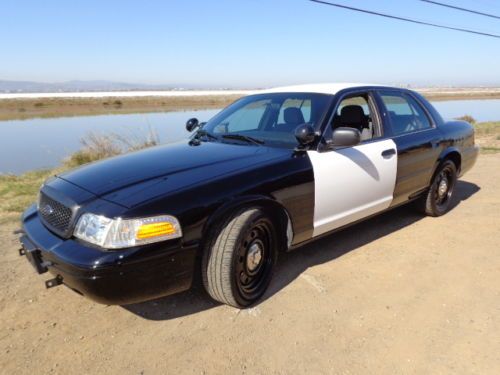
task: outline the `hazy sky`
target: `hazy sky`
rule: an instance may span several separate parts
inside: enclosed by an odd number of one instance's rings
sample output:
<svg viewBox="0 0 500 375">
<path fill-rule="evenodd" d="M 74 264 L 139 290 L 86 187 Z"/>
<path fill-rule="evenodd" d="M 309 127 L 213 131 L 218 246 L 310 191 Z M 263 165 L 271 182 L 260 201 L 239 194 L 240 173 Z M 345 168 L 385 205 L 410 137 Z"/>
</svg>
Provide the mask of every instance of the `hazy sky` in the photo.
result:
<svg viewBox="0 0 500 375">
<path fill-rule="evenodd" d="M 315 4 L 305 0 L 238 0 L 90 1 L 34 1 L 17 0 L 0 2 L 0 79 L 45 81 L 88 80 L 98 79 L 129 82 L 189 84 L 197 86 L 258 87 L 307 82 L 352 81 L 422 85 L 500 85 L 500 39 L 484 37 L 405 23 Z M 414 0 L 391 1 L 387 0 L 336 0 L 343 4 L 444 24 L 500 34 L 500 20 L 447 9 Z M 440 0 L 451 4 L 500 15 L 500 0 Z"/>
</svg>

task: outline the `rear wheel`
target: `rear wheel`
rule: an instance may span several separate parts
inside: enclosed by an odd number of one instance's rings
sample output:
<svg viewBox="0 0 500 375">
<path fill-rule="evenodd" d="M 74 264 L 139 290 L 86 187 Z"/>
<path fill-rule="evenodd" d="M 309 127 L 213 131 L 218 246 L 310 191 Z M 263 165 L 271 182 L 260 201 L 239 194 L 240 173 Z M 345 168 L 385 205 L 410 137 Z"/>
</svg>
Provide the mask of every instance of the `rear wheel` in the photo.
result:
<svg viewBox="0 0 500 375">
<path fill-rule="evenodd" d="M 234 213 L 222 226 L 208 245 L 203 256 L 202 271 L 203 281 L 205 288 L 211 297 L 220 302 L 239 308 L 247 307 L 257 301 L 265 292 L 270 282 L 277 256 L 278 243 L 276 230 L 271 220 L 261 209 L 252 208 Z"/>
<path fill-rule="evenodd" d="M 457 169 L 455 163 L 450 160 L 445 160 L 440 166 L 435 174 L 428 192 L 417 201 L 417 204 L 421 211 L 430 216 L 441 216 L 450 210 L 451 206 L 451 202 L 457 179 Z"/>
</svg>

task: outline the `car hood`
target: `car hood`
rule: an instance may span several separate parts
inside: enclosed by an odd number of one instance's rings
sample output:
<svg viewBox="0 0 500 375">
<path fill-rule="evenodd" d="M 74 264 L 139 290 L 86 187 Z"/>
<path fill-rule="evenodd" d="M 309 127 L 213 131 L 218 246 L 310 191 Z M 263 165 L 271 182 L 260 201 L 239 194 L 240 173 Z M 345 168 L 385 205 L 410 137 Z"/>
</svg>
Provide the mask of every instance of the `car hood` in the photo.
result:
<svg viewBox="0 0 500 375">
<path fill-rule="evenodd" d="M 290 150 L 260 146 L 246 145 L 212 142 L 202 142 L 197 145 L 184 141 L 168 145 L 155 147 L 93 163 L 59 175 L 58 177 L 98 196 L 126 207 L 132 207 L 144 201 L 193 185 L 230 173 L 246 170 L 254 166 L 290 156 Z"/>
</svg>

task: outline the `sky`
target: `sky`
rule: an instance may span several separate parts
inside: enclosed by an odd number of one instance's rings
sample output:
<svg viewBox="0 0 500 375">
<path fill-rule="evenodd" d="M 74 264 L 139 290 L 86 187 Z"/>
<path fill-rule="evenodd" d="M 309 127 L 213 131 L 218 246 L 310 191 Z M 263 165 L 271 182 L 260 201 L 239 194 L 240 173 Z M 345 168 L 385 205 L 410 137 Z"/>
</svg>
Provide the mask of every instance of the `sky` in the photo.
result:
<svg viewBox="0 0 500 375">
<path fill-rule="evenodd" d="M 290 84 L 317 82 L 362 82 L 420 86 L 466 85 L 471 86 L 483 85 L 500 86 L 500 39 L 481 36 L 411 24 L 317 4 L 304 0 L 159 0 L 130 1 L 126 0 L 36 1 L 17 0 L 0 2 L 0 80 L 23 80 L 49 82 L 60 82 L 70 80 L 103 80 L 138 83 L 186 85 L 200 87 L 256 88 Z M 443 8 L 416 0 L 331 0 L 342 4 L 447 25 L 500 34 L 500 20 Z M 500 0 L 440 0 L 454 5 L 500 15 Z"/>
</svg>

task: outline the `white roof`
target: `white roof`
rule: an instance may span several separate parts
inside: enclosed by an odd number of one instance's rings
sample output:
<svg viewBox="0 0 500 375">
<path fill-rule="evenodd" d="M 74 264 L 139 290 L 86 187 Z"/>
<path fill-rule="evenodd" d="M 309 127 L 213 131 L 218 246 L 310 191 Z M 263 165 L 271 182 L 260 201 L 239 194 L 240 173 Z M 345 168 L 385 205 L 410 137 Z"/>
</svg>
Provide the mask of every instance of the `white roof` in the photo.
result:
<svg viewBox="0 0 500 375">
<path fill-rule="evenodd" d="M 318 93 L 329 94 L 333 95 L 340 91 L 344 89 L 357 87 L 370 86 L 381 86 L 376 84 L 362 83 L 321 83 L 317 84 L 308 84 L 279 87 L 263 90 L 258 93 L 269 93 L 292 92 L 297 92 Z"/>
</svg>

